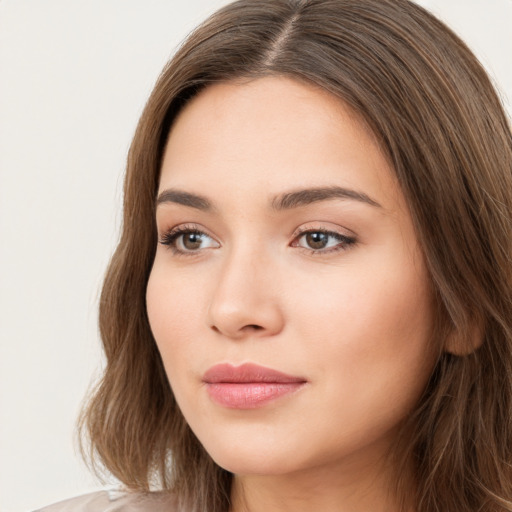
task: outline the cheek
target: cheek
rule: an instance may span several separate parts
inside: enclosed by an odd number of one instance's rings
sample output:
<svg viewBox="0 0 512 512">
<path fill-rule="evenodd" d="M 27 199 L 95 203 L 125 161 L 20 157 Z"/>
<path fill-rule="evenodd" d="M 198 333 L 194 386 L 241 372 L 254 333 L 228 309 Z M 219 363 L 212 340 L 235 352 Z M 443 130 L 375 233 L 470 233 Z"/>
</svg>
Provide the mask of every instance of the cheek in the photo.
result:
<svg viewBox="0 0 512 512">
<path fill-rule="evenodd" d="M 200 338 L 197 334 L 198 327 L 204 324 L 201 303 L 198 296 L 197 287 L 192 285 L 188 286 L 175 276 L 171 277 L 164 267 L 156 261 L 149 278 L 146 295 L 147 312 L 152 333 L 162 357 L 167 374 L 170 380 L 177 371 L 183 371 L 191 366 L 189 362 L 197 352 L 197 347 L 200 342 Z"/>
<path fill-rule="evenodd" d="M 353 265 L 324 276 L 321 281 L 315 280 L 303 281 L 294 294 L 296 316 L 300 321 L 294 334 L 308 341 L 306 358 L 317 375 L 332 375 L 331 390 L 338 386 L 338 392 L 347 392 L 347 399 L 356 396 L 362 403 L 373 396 L 403 401 L 403 407 L 408 407 L 421 393 L 435 363 L 435 355 L 432 337 L 433 315 L 432 295 L 426 273 L 421 265 L 405 264 L 400 264 L 401 260 L 395 255 L 387 259 L 383 257 L 360 266 Z"/>
</svg>

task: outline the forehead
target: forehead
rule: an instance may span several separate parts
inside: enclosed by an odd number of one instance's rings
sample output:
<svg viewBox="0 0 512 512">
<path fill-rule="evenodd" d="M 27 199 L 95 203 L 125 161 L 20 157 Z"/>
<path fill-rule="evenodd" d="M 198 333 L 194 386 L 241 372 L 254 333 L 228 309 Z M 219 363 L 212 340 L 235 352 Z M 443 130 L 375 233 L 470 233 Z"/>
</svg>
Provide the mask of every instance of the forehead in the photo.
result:
<svg viewBox="0 0 512 512">
<path fill-rule="evenodd" d="M 160 191 L 169 187 L 206 189 L 213 193 L 220 184 L 224 189 L 252 195 L 259 193 L 278 193 L 291 188 L 328 186 L 333 185 L 359 189 L 366 193 L 387 196 L 388 203 L 396 202 L 397 185 L 392 169 L 372 132 L 356 113 L 338 98 L 321 88 L 284 77 L 266 77 L 252 81 L 219 83 L 208 87 L 186 105 L 173 124 L 166 147 L 161 173 Z"/>
</svg>

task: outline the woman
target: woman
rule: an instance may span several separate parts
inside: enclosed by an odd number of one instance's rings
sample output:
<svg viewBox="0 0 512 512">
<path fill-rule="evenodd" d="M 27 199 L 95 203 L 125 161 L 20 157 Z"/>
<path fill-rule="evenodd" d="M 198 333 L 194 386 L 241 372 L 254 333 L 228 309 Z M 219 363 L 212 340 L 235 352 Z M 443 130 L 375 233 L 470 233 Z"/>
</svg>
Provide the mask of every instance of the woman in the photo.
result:
<svg viewBox="0 0 512 512">
<path fill-rule="evenodd" d="M 105 375 L 81 420 L 94 456 L 130 490 L 117 498 L 101 492 L 48 508 L 52 510 L 170 510 L 227 512 L 289 510 L 503 511 L 512 509 L 511 460 L 512 336 L 511 332 L 512 138 L 505 114 L 487 76 L 467 47 L 439 21 L 408 0 L 241 0 L 221 9 L 191 35 L 160 76 L 142 116 L 130 150 L 125 186 L 123 233 L 102 290 L 100 324 L 107 360 Z"/>
</svg>

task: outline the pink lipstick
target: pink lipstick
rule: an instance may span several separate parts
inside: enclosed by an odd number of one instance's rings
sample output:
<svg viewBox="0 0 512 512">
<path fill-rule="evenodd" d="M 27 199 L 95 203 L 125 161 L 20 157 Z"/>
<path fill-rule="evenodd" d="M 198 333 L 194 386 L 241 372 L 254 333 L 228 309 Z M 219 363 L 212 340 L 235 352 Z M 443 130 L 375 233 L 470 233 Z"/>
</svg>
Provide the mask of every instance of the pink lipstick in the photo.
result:
<svg viewBox="0 0 512 512">
<path fill-rule="evenodd" d="M 307 382 L 304 378 L 287 375 L 278 371 L 250 363 L 239 366 L 235 366 L 228 364 L 218 364 L 209 369 L 203 376 L 203 381 L 207 386 L 207 390 L 211 399 L 224 407 L 236 409 L 253 409 L 264 405 L 269 402 L 298 390 Z"/>
</svg>

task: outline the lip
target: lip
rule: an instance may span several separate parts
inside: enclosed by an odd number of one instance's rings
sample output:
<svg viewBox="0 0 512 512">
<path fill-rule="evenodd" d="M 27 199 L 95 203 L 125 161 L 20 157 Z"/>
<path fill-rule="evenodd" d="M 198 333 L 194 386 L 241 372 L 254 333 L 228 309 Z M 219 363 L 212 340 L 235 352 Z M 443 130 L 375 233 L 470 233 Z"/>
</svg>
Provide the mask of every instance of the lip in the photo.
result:
<svg viewBox="0 0 512 512">
<path fill-rule="evenodd" d="M 224 363 L 216 365 L 207 370 L 203 377 L 203 381 L 206 385 L 208 394 L 213 401 L 225 407 L 235 409 L 252 409 L 261 407 L 270 402 L 289 394 L 296 392 L 306 384 L 307 380 L 302 377 L 293 376 L 268 368 L 251 363 L 247 363 L 239 366 Z"/>
</svg>

